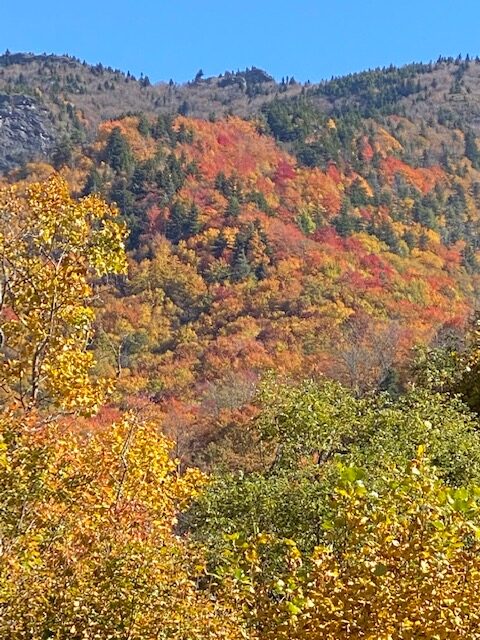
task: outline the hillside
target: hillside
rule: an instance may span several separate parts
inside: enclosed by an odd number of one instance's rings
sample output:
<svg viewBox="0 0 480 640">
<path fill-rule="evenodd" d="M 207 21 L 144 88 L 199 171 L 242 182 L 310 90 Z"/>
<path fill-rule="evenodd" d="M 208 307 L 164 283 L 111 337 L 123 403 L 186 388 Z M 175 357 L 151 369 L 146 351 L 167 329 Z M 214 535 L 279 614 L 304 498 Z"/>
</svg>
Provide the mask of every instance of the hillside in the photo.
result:
<svg viewBox="0 0 480 640">
<path fill-rule="evenodd" d="M 187 86 L 161 85 L 69 58 L 5 53 L 0 64 L 0 639 L 54 638 L 132 640 L 341 640 L 365 638 L 372 640 L 480 640 L 480 315 L 480 144 L 478 126 L 480 60 L 447 60 L 372 71 L 304 87 L 287 77 L 279 84 L 258 68 L 205 79 L 200 72 Z"/>
<path fill-rule="evenodd" d="M 45 110 L 59 140 L 66 135 L 75 142 L 92 140 L 99 122 L 129 113 L 176 114 L 205 119 L 222 118 L 228 115 L 236 115 L 244 118 L 255 116 L 273 102 L 303 97 L 324 114 L 357 114 L 363 117 L 397 114 L 432 125 L 437 123 L 456 126 L 460 123 L 477 131 L 480 125 L 480 65 L 478 59 L 440 58 L 434 63 L 409 65 L 401 68 L 392 67 L 363 72 L 314 84 L 301 85 L 288 76 L 277 82 L 265 72 L 254 67 L 243 71 L 227 72 L 218 77 L 205 78 L 200 71 L 195 79 L 183 85 L 171 81 L 152 84 L 148 77 L 135 78 L 131 75 L 99 64 L 93 66 L 69 56 L 39 55 L 7 52 L 0 56 L 0 95 L 14 97 L 27 96 L 38 109 Z M 30 150 L 29 159 L 35 159 L 52 149 L 52 145 Z M 11 168 L 16 163 L 14 159 L 0 165 L 0 169 Z M 3 130 L 8 129 L 8 116 L 2 114 Z"/>
<path fill-rule="evenodd" d="M 460 337 L 477 304 L 480 280 L 480 156 L 476 134 L 480 89 L 480 62 L 460 59 L 367 72 L 315 85 L 301 86 L 290 80 L 277 84 L 259 69 L 196 81 L 184 86 L 156 85 L 99 66 L 90 67 L 68 57 L 5 55 L 0 59 L 0 90 L 12 104 L 28 104 L 55 128 L 56 140 L 42 162 L 30 162 L 3 175 L 6 182 L 42 180 L 57 169 L 78 196 L 94 192 L 118 205 L 129 228 L 130 268 L 128 278 L 102 284 L 95 344 L 100 372 L 118 377 L 118 399 L 151 403 L 164 414 L 164 423 L 187 450 L 192 436 L 201 440 L 247 419 L 257 383 L 270 369 L 295 378 L 332 376 L 362 394 L 378 387 L 396 392 L 403 387 L 414 345 Z M 1 136 L 21 119 L 13 108 L 4 120 Z"/>
<path fill-rule="evenodd" d="M 197 117 L 223 117 L 230 112 L 245 117 L 259 112 L 262 106 L 280 92 L 290 96 L 299 94 L 302 88 L 293 81 L 289 84 L 277 85 L 269 75 L 257 68 L 234 73 L 227 72 L 219 78 L 198 79 L 186 85 L 178 85 L 171 81 L 152 85 L 147 77 L 136 78 L 120 71 L 107 68 L 100 64 L 92 66 L 67 56 L 21 54 L 6 54 L 0 56 L 0 96 L 27 99 L 39 109 L 47 111 L 50 125 L 56 129 L 58 139 L 65 135 L 77 142 L 91 139 L 99 122 L 128 113 L 180 113 Z M 36 159 L 46 152 L 45 148 L 32 149 L 30 159 Z M 0 169 L 11 168 L 15 164 L 14 160 L 4 161 Z M 8 129 L 9 117 L 3 114 L 3 130 Z M 9 118 L 13 123 L 17 115 L 14 111 Z"/>
</svg>

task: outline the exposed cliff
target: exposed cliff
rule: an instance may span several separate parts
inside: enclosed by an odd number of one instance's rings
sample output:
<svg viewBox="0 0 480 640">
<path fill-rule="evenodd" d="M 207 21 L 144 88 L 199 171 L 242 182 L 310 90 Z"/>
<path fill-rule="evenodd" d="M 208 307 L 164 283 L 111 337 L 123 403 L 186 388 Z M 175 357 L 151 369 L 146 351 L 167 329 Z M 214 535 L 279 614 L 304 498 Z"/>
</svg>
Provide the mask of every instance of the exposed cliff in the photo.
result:
<svg viewBox="0 0 480 640">
<path fill-rule="evenodd" d="M 51 151 L 55 142 L 55 129 L 50 120 L 48 110 L 32 97 L 21 95 L 10 95 L 0 94 L 0 171 L 6 171 L 26 161 L 42 159 Z"/>
</svg>

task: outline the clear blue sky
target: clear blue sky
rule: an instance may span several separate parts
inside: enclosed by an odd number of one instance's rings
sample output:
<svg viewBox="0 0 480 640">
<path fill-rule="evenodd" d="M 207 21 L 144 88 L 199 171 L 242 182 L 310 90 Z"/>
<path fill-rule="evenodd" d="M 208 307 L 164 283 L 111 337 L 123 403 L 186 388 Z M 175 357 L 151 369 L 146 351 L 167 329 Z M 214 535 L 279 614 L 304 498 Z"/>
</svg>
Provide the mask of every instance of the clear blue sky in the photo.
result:
<svg viewBox="0 0 480 640">
<path fill-rule="evenodd" d="M 476 0 L 396 0 L 255 0 L 73 0 L 2 0 L 0 22 L 0 50 L 68 53 L 92 63 L 100 62 L 138 75 L 143 71 L 153 82 L 172 78 L 179 82 L 191 79 L 201 67 L 207 76 L 254 65 L 265 69 L 278 79 L 287 74 L 301 80 L 314 81 L 372 67 L 435 59 L 441 54 L 455 56 L 459 53 L 480 54 L 480 2 Z"/>
</svg>

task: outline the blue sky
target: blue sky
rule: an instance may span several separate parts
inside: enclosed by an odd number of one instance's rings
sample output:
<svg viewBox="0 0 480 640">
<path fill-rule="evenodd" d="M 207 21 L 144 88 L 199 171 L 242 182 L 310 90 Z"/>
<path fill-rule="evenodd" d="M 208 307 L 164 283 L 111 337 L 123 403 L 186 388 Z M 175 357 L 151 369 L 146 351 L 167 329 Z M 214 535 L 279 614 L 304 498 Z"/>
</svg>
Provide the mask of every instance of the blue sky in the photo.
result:
<svg viewBox="0 0 480 640">
<path fill-rule="evenodd" d="M 209 76 L 254 65 L 265 69 L 277 78 L 288 75 L 303 81 L 314 81 L 372 67 L 436 59 L 439 54 L 455 56 L 459 53 L 480 54 L 479 20 L 480 4 L 478 0 L 454 1 L 440 0 L 392 1 L 386 0 L 255 0 L 136 0 L 82 0 L 75 2 L 52 0 L 3 0 L 0 21 L 0 50 L 69 53 L 92 63 L 100 62 L 138 75 L 143 71 L 153 82 L 172 78 L 179 82 L 191 79 L 200 68 Z"/>
</svg>

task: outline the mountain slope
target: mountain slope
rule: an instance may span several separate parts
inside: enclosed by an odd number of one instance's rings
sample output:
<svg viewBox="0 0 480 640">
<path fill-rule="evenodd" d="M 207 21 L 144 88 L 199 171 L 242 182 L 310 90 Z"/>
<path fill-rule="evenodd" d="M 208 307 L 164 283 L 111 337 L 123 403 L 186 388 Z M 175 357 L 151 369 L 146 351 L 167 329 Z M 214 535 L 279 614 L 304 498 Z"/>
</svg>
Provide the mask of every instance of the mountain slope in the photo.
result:
<svg viewBox="0 0 480 640">
<path fill-rule="evenodd" d="M 478 60 L 441 58 L 435 63 L 407 65 L 401 68 L 392 67 L 364 72 L 315 84 L 302 85 L 288 77 L 277 83 L 267 73 L 255 68 L 234 72 L 228 72 L 217 78 L 204 78 L 199 71 L 194 81 L 180 86 L 172 81 L 152 85 L 147 76 L 136 79 L 131 75 L 98 64 L 94 66 L 68 56 L 38 55 L 6 52 L 0 59 L 0 94 L 7 96 L 28 96 L 36 102 L 38 108 L 46 109 L 57 133 L 58 141 L 67 133 L 75 142 L 91 139 L 100 121 L 128 113 L 167 114 L 180 114 L 203 118 L 221 118 L 227 115 L 256 116 L 273 102 L 303 97 L 324 114 L 358 114 L 363 117 L 391 114 L 398 114 L 431 124 L 438 122 L 449 125 L 463 124 L 478 131 L 480 121 L 480 65 Z M 36 159 L 33 152 L 29 159 Z"/>
<path fill-rule="evenodd" d="M 49 163 L 30 163 L 3 176 L 6 182 L 43 179 L 56 168 L 79 196 L 93 191 L 118 204 L 130 229 L 130 271 L 128 279 L 102 285 L 95 345 L 103 373 L 118 376 L 121 397 L 152 402 L 162 410 L 164 422 L 184 440 L 193 424 L 196 433 L 217 432 L 248 417 L 251 398 L 258 380 L 270 369 L 298 378 L 327 375 L 339 379 L 361 393 L 380 387 L 398 391 L 414 345 L 460 334 L 477 305 L 480 280 L 480 154 L 475 131 L 479 62 L 458 60 L 371 72 L 308 87 L 287 83 L 277 85 L 260 71 L 195 82 L 180 88 L 175 100 L 188 96 L 193 104 L 215 105 L 220 94 L 229 110 L 251 108 L 251 117 L 195 118 L 170 113 L 167 104 L 155 105 L 156 96 L 178 88 L 153 87 L 113 71 L 89 68 L 69 59 L 24 58 L 3 65 L 3 90 L 14 91 L 5 81 L 24 68 L 24 85 L 54 118 L 58 140 Z M 115 109 L 125 111 L 138 102 L 141 113 L 105 120 Z M 92 89 L 100 76 L 117 88 Z M 53 92 L 46 91 L 51 74 L 61 86 Z M 249 84 L 263 90 L 249 99 Z M 35 78 L 25 75 L 34 68 Z"/>
<path fill-rule="evenodd" d="M 302 376 L 322 371 L 364 388 L 380 384 L 413 342 L 429 339 L 441 325 L 462 325 L 473 306 L 478 286 L 477 261 L 473 244 L 479 222 L 474 193 L 480 174 L 465 158 L 463 178 L 441 166 L 413 167 L 401 159 L 402 145 L 381 126 L 369 122 L 370 134 L 360 130 L 355 139 L 357 171 L 344 162 L 323 168 L 302 166 L 253 123 L 236 118 L 213 122 L 178 117 L 174 120 L 150 121 L 133 116 L 101 125 L 96 143 L 61 170 L 80 191 L 94 190 L 119 204 L 131 228 L 132 257 L 130 281 L 122 284 L 108 301 L 102 327 L 122 351 L 122 373 L 136 389 L 162 397 L 179 392 L 186 395 L 208 382 L 239 372 L 249 378 L 271 367 Z M 324 126 L 329 136 L 336 126 L 333 119 Z M 457 222 L 464 217 L 463 231 Z"/>
</svg>

